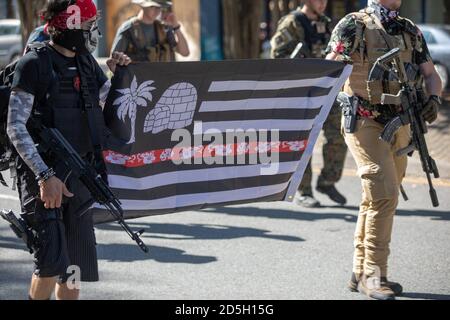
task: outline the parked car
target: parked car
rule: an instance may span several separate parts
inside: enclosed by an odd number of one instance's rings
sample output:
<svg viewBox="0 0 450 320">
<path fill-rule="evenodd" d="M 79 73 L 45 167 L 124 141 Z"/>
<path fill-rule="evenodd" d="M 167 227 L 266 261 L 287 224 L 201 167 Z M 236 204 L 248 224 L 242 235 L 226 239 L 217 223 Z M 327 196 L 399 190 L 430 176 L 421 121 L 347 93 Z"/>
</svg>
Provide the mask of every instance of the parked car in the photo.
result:
<svg viewBox="0 0 450 320">
<path fill-rule="evenodd" d="M 20 20 L 12 19 L 7 19 L 3 20 L 0 20 L 0 68 L 19 58 L 22 54 L 23 49 L 22 42 L 22 38 L 20 30 Z"/>
<path fill-rule="evenodd" d="M 432 58 L 436 66 L 438 72 L 442 79 L 444 88 L 449 89 L 450 59 L 450 25 L 419 25 L 420 28 L 428 45 Z"/>
</svg>

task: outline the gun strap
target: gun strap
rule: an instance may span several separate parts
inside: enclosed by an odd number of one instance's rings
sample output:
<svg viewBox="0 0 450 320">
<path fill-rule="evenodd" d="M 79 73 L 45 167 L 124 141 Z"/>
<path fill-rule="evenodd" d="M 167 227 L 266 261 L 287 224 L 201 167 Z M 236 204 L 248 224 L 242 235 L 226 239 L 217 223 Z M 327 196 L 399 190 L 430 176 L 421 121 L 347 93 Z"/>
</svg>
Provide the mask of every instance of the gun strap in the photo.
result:
<svg viewBox="0 0 450 320">
<path fill-rule="evenodd" d="M 380 32 L 387 45 L 389 49 L 390 50 L 391 50 L 395 48 L 395 46 L 391 38 L 389 38 L 389 37 L 386 30 L 383 28 Z"/>
<path fill-rule="evenodd" d="M 404 200 L 405 201 L 409 201 L 409 198 L 405 190 L 403 185 L 400 185 L 400 191 Z"/>
<path fill-rule="evenodd" d="M 308 48 L 309 50 L 309 45 L 311 42 L 311 36 L 315 31 L 311 24 L 311 23 L 307 16 L 302 12 L 296 11 L 294 12 L 294 16 L 297 23 L 299 25 L 304 29 L 305 38 L 304 43 L 308 44 Z"/>
<path fill-rule="evenodd" d="M 91 139 L 92 144 L 94 149 L 95 165 L 96 170 L 100 174 L 106 174 L 106 167 L 103 160 L 101 138 L 100 134 L 96 125 L 96 121 L 94 111 L 94 107 L 89 90 L 87 78 L 81 63 L 81 58 L 78 54 L 75 59 L 80 79 L 80 89 L 82 100 L 83 109 L 86 116 Z"/>
<path fill-rule="evenodd" d="M 393 41 L 389 36 L 381 21 L 376 15 L 372 14 L 370 14 L 370 15 L 373 20 L 379 27 L 378 29 L 381 35 L 385 41 L 387 45 L 389 50 L 393 50 L 396 47 Z"/>
</svg>

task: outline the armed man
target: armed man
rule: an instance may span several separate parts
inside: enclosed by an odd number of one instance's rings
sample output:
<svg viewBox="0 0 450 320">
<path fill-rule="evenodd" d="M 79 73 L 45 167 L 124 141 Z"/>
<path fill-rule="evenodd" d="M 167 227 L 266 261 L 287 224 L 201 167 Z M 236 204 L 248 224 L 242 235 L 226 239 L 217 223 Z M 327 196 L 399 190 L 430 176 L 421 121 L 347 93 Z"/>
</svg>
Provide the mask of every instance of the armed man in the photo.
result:
<svg viewBox="0 0 450 320">
<path fill-rule="evenodd" d="M 358 291 L 374 299 L 390 300 L 401 294 L 403 289 L 400 284 L 388 281 L 388 259 L 394 215 L 398 204 L 402 181 L 406 173 L 408 148 L 417 137 L 417 129 L 411 134 L 411 128 L 416 129 L 418 125 L 404 121 L 394 133 L 392 139 L 379 139 L 386 133 L 384 128 L 396 118 L 404 118 L 405 110 L 410 115 L 415 113 L 426 128 L 425 119 L 429 124 L 436 120 L 439 107 L 441 103 L 440 96 L 442 88 L 441 81 L 434 67 L 425 41 L 419 29 L 409 20 L 398 15 L 402 0 L 377 0 L 369 2 L 368 7 L 359 12 L 349 14 L 339 22 L 334 31 L 327 52 L 327 59 L 342 61 L 353 64 L 354 69 L 344 88 L 343 96 L 350 102 L 343 108 L 351 111 L 346 112 L 342 130 L 345 135 L 345 140 L 356 162 L 363 189 L 361 205 L 354 240 L 355 249 L 353 267 L 353 274 L 349 286 L 352 291 Z M 422 101 L 414 101 L 416 94 L 410 94 L 399 104 L 386 103 L 404 89 L 411 93 L 422 88 L 422 77 L 429 97 Z M 396 52 L 398 58 L 387 63 L 396 70 L 385 67 L 380 77 L 368 78 L 373 67 L 377 67 Z"/>
<path fill-rule="evenodd" d="M 175 61 L 175 52 L 185 57 L 189 56 L 190 53 L 188 44 L 175 15 L 171 10 L 171 2 L 163 0 L 157 0 L 153 1 L 147 0 L 133 0 L 132 3 L 139 5 L 141 9 L 137 16 L 128 20 L 120 27 L 118 31 L 112 47 L 112 52 L 123 52 L 129 56 L 134 62 L 166 62 Z"/>
<path fill-rule="evenodd" d="M 331 20 L 324 14 L 328 0 L 305 0 L 302 8 L 299 8 L 281 19 L 279 23 L 275 34 L 271 41 L 272 47 L 271 58 L 325 58 L 325 51 L 331 36 L 330 24 Z M 347 151 L 345 142 L 340 132 L 341 110 L 339 105 L 335 103 L 323 128 L 326 140 L 323 147 L 324 166 L 318 179 L 316 190 L 329 196 L 331 200 L 341 205 L 346 204 L 346 198 L 335 189 L 335 184 L 341 179 Z M 299 188 L 299 193 L 296 197 L 296 203 L 307 208 L 317 207 L 321 204 L 313 197 L 312 182 L 312 168 L 310 162 L 305 172 Z"/>
<path fill-rule="evenodd" d="M 75 270 L 82 272 L 76 276 L 82 281 L 98 281 L 98 273 L 92 215 L 79 211 L 82 206 L 91 200 L 91 195 L 85 186 L 71 176 L 62 181 L 56 174 L 59 164 L 54 154 L 43 151 L 36 128 L 32 123 L 58 129 L 84 160 L 101 168 L 101 149 L 106 132 L 101 105 L 106 100 L 111 84 L 91 54 L 96 49 L 99 33 L 97 24 L 98 12 L 93 0 L 48 0 L 44 15 L 46 30 L 52 40 L 28 52 L 18 63 L 15 70 L 9 106 L 7 133 L 18 154 L 17 181 L 22 211 L 22 216 L 37 238 L 33 242 L 35 268 L 29 293 L 29 299 L 44 300 L 50 299 L 54 290 L 56 299 L 78 299 L 79 290 L 66 284 Z M 117 65 L 130 64 L 130 59 L 122 53 L 114 53 L 107 63 L 111 71 L 115 71 Z"/>
</svg>

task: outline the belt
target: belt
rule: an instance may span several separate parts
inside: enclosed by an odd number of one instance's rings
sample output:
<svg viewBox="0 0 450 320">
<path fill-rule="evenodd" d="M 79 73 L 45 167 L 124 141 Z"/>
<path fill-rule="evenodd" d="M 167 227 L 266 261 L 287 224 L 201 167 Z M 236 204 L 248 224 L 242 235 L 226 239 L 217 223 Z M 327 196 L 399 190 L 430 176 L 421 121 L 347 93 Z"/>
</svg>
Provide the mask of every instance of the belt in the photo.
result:
<svg viewBox="0 0 450 320">
<path fill-rule="evenodd" d="M 357 113 L 360 118 L 367 118 L 372 119 L 377 122 L 384 125 L 388 123 L 398 115 L 396 111 L 397 107 L 394 105 L 371 104 L 370 102 L 364 99 L 359 98 L 360 104 Z"/>
</svg>

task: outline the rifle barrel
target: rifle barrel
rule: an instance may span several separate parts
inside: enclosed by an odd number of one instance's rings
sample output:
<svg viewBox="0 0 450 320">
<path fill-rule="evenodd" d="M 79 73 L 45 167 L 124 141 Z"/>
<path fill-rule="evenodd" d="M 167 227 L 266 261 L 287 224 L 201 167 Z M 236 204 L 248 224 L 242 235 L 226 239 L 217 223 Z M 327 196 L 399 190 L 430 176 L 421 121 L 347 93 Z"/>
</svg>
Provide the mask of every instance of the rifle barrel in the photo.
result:
<svg viewBox="0 0 450 320">
<path fill-rule="evenodd" d="M 133 232 L 123 218 L 123 211 L 120 202 L 106 183 L 97 173 L 94 167 L 82 158 L 58 130 L 54 128 L 47 128 L 40 125 L 40 136 L 42 141 L 49 150 L 53 151 L 58 159 L 67 169 L 72 171 L 74 176 L 80 180 L 90 192 L 94 202 L 96 202 L 105 207 L 114 218 L 126 232 L 138 245 L 144 252 L 149 252 L 148 248 L 140 238 L 143 231 Z"/>
</svg>

